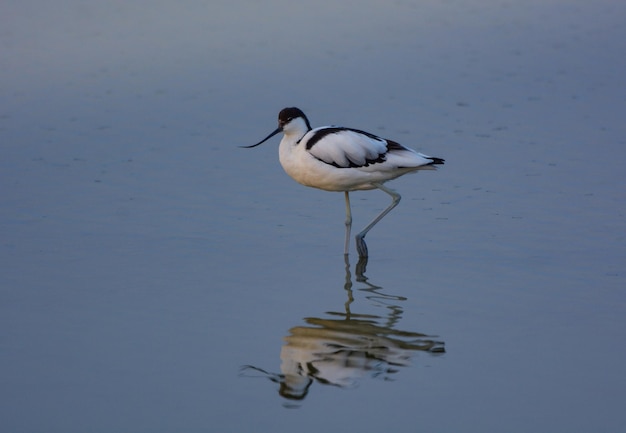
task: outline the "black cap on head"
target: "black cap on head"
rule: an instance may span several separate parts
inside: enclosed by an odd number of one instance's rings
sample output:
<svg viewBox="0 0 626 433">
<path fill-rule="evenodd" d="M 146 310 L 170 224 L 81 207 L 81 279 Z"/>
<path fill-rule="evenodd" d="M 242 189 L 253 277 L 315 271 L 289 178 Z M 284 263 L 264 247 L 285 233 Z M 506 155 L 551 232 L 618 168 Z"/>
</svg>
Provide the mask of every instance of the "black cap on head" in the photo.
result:
<svg viewBox="0 0 626 433">
<path fill-rule="evenodd" d="M 283 109 L 279 113 L 278 118 L 279 126 L 281 127 L 286 124 L 290 121 L 296 118 L 301 117 L 305 122 L 309 131 L 312 129 L 310 125 L 309 121 L 305 114 L 299 108 L 295 107 L 288 107 Z"/>
</svg>

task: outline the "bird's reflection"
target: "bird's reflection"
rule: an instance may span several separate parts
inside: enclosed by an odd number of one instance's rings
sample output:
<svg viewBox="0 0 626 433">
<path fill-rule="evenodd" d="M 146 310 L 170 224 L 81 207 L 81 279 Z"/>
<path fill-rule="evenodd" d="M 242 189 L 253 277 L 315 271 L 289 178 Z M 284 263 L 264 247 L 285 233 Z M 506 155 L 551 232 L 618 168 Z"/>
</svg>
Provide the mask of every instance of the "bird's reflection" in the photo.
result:
<svg viewBox="0 0 626 433">
<path fill-rule="evenodd" d="M 355 386 L 358 381 L 367 377 L 389 380 L 403 367 L 408 365 L 415 350 L 438 354 L 445 352 L 444 343 L 426 334 L 395 329 L 403 313 L 401 304 L 406 298 L 383 293 L 383 288 L 370 283 L 365 275 L 367 258 L 361 258 L 355 268 L 356 281 L 366 286 L 358 289 L 372 305 L 383 307 L 385 312 L 382 316 L 353 312 L 351 307 L 354 301 L 349 259 L 345 255 L 346 277 L 344 287 L 348 296 L 342 312 L 325 312 L 324 317 L 313 317 L 305 318 L 306 325 L 291 328 L 281 351 L 281 374 L 273 373 L 251 365 L 242 367 L 241 375 L 246 377 L 261 376 L 279 384 L 279 395 L 290 400 L 304 400 L 313 382 L 345 388 Z"/>
</svg>

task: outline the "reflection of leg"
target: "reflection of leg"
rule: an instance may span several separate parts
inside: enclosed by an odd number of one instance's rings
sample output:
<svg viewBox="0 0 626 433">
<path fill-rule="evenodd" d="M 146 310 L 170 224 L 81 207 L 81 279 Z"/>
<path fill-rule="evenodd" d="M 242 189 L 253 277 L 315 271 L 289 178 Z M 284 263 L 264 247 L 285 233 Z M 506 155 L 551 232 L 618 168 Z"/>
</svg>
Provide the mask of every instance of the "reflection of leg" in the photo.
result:
<svg viewBox="0 0 626 433">
<path fill-rule="evenodd" d="M 368 255 L 367 247 L 365 243 L 364 238 L 371 228 L 372 228 L 386 215 L 394 208 L 397 206 L 401 199 L 400 194 L 388 188 L 381 184 L 378 184 L 375 186 L 388 194 L 392 197 L 392 201 L 390 205 L 385 209 L 367 226 L 359 233 L 356 236 L 356 244 L 358 253 L 360 257 L 367 257 Z"/>
<path fill-rule="evenodd" d="M 368 257 L 366 256 L 360 256 L 355 268 L 356 280 L 356 281 L 363 282 L 367 282 L 367 277 L 363 274 L 366 272 L 366 268 L 368 261 Z"/>
<path fill-rule="evenodd" d="M 350 320 L 351 316 L 350 304 L 354 301 L 352 289 L 352 278 L 350 268 L 349 255 L 345 253 L 344 258 L 346 276 L 345 274 L 344 290 L 347 292 L 347 300 L 344 305 L 345 311 L 345 318 Z"/>
<path fill-rule="evenodd" d="M 352 221 L 350 201 L 349 196 L 349 192 L 345 190 L 346 213 L 346 219 L 345 221 L 346 231 L 344 249 L 344 253 L 346 256 L 349 252 L 349 243 L 351 228 Z"/>
</svg>

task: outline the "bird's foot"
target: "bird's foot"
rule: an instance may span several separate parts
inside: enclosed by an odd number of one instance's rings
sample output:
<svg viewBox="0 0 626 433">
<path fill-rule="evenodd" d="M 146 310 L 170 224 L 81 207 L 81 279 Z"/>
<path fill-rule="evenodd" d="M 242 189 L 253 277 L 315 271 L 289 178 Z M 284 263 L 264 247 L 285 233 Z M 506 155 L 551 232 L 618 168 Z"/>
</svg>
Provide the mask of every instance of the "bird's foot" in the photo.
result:
<svg viewBox="0 0 626 433">
<path fill-rule="evenodd" d="M 364 240 L 364 236 L 357 235 L 355 238 L 356 238 L 356 247 L 359 257 L 368 257 L 368 251 L 367 246 Z"/>
</svg>

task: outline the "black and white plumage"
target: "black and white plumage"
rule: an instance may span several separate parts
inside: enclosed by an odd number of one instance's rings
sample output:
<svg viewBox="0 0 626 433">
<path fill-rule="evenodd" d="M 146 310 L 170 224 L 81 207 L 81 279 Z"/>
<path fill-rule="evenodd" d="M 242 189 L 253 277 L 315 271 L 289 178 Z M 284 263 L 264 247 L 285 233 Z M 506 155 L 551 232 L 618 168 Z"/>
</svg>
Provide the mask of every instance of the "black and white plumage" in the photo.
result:
<svg viewBox="0 0 626 433">
<path fill-rule="evenodd" d="M 348 248 L 352 218 L 349 200 L 349 191 L 379 189 L 392 196 L 392 203 L 356 236 L 357 250 L 360 257 L 367 257 L 368 253 L 364 238 L 369 230 L 399 203 L 401 197 L 398 193 L 384 186 L 383 183 L 408 173 L 432 168 L 445 162 L 442 158 L 431 157 L 405 147 L 394 141 L 381 138 L 373 134 L 357 129 L 333 126 L 311 128 L 308 118 L 301 110 L 295 107 L 289 107 L 280 111 L 278 118 L 278 128 L 260 142 L 251 146 L 243 146 L 248 148 L 258 146 L 280 132 L 284 134 L 279 146 L 279 160 L 286 173 L 303 185 L 329 191 L 341 191 L 345 192 L 346 208 L 346 236 L 344 253 L 348 255 Z"/>
</svg>

